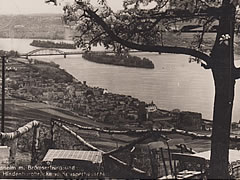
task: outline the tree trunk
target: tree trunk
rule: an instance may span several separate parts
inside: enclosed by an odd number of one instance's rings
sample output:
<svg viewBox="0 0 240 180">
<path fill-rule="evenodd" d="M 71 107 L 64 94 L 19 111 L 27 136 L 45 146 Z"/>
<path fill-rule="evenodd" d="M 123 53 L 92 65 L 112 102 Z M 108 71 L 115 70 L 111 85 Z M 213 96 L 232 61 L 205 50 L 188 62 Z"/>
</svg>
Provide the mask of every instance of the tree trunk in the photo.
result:
<svg viewBox="0 0 240 180">
<path fill-rule="evenodd" d="M 210 170 L 210 178 L 219 179 L 228 179 L 229 177 L 228 166 L 229 154 L 230 132 L 234 94 L 235 80 L 233 75 L 234 65 L 233 41 L 234 35 L 234 26 L 235 8 L 226 0 L 223 3 L 223 12 L 221 15 L 219 22 L 219 26 L 216 39 L 215 44 L 213 48 L 211 56 L 214 62 L 212 69 L 214 79 L 215 87 L 215 97 L 213 118 L 212 141 L 211 147 Z M 223 37 L 222 35 L 226 35 L 227 34 L 231 37 L 228 39 Z"/>
</svg>

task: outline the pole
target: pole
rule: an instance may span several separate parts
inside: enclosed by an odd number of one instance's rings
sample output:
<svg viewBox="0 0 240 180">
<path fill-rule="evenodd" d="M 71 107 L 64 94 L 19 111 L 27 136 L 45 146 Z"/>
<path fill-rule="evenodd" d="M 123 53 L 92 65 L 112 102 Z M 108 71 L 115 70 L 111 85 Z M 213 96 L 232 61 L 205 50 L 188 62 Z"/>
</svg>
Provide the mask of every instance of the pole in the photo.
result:
<svg viewBox="0 0 240 180">
<path fill-rule="evenodd" d="M 4 127 L 5 111 L 5 60 L 6 56 L 2 56 L 2 112 L 1 127 L 1 132 L 4 133 Z M 5 145 L 4 144 L 3 138 L 1 141 L 1 145 Z"/>
<path fill-rule="evenodd" d="M 54 140 L 54 119 L 51 119 L 50 124 L 51 128 L 50 132 L 51 136 L 51 143 L 53 146 Z"/>
<path fill-rule="evenodd" d="M 34 165 L 36 165 L 37 161 L 37 153 L 36 155 L 37 151 L 37 147 L 36 147 L 38 139 L 38 127 L 34 127 L 33 130 L 33 135 L 32 146 L 31 159 L 31 163 L 32 167 Z"/>
</svg>

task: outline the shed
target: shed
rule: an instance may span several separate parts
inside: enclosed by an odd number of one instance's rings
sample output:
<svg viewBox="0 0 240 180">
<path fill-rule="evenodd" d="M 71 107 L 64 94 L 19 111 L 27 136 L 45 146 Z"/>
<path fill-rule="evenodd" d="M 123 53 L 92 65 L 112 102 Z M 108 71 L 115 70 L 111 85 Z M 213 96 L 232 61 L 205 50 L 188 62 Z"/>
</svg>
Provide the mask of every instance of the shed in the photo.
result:
<svg viewBox="0 0 240 180">
<path fill-rule="evenodd" d="M 49 149 L 43 160 L 43 162 L 53 162 L 54 159 L 65 159 L 80 160 L 89 161 L 93 163 L 93 164 L 98 163 L 98 164 L 102 163 L 102 153 L 97 151 L 91 151 L 73 150 L 65 150 L 53 149 Z"/>
<path fill-rule="evenodd" d="M 104 173 L 102 153 L 97 151 L 93 151 L 71 150 L 65 150 L 53 149 L 49 149 L 43 160 L 43 164 L 52 165 L 50 166 L 61 167 L 57 171 L 53 170 L 52 173 L 56 173 L 60 174 L 60 176 L 56 176 L 61 178 L 61 174 L 69 174 L 72 178 L 87 177 L 92 177 L 96 178 L 97 177 L 104 176 Z M 69 169 L 63 167 L 73 167 Z"/>
</svg>

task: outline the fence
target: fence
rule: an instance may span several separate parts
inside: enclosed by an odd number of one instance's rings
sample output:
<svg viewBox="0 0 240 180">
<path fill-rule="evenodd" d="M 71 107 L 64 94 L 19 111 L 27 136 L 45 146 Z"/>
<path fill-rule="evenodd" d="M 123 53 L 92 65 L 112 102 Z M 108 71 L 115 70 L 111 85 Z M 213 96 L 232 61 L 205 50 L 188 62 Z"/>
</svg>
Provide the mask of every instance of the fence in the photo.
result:
<svg viewBox="0 0 240 180">
<path fill-rule="evenodd" d="M 52 127 L 51 129 L 52 135 L 52 139 L 54 142 L 54 130 L 55 126 L 62 129 L 70 134 L 78 140 L 81 144 L 85 146 L 91 150 L 99 151 L 103 153 L 105 163 L 105 168 L 107 172 L 108 173 L 104 175 L 112 175 L 115 177 L 119 176 L 124 177 L 122 176 L 127 177 L 131 176 L 134 177 L 147 177 L 146 174 L 146 172 L 135 167 L 132 167 L 127 163 L 112 155 L 114 152 L 106 152 L 94 146 L 88 142 L 83 138 L 75 132 L 70 129 L 70 128 L 66 126 L 61 122 L 57 122 L 59 121 L 52 120 L 52 124 L 51 122 Z M 127 147 L 120 147 L 121 150 L 118 151 L 123 151 L 124 149 L 131 148 L 137 142 L 132 142 L 134 143 L 130 143 L 131 145 Z M 125 170 L 125 172 L 121 174 L 120 172 L 119 174 L 119 169 L 121 169 L 121 171 Z M 113 168 L 117 166 L 119 167 L 117 168 Z"/>
<path fill-rule="evenodd" d="M 51 124 L 51 134 L 52 142 L 56 142 L 56 131 L 57 133 L 56 126 L 60 128 L 67 132 L 73 136 L 81 143 L 80 145 L 87 147 L 91 150 L 98 151 L 102 152 L 108 164 L 111 164 L 110 167 L 106 167 L 107 171 L 113 171 L 114 165 L 109 161 L 113 161 L 117 165 L 116 170 L 119 176 L 119 166 L 124 168 L 135 173 L 150 177 L 152 174 L 152 167 L 151 160 L 148 147 L 145 141 L 150 138 L 156 138 L 156 132 L 148 131 L 141 131 L 141 133 L 132 131 L 125 131 L 109 130 L 92 127 L 86 127 L 71 123 L 56 119 L 52 119 Z M 79 135 L 84 131 L 95 131 L 99 133 L 123 135 L 137 136 L 138 138 L 126 144 L 112 150 L 108 151 L 104 151 L 94 146 L 82 137 Z M 72 130 L 64 124 L 69 125 L 77 130 L 81 129 L 81 133 L 77 133 Z M 160 138 L 166 141 L 167 140 L 166 136 L 161 135 L 161 133 L 157 133 L 157 138 Z M 164 175 L 163 170 L 161 168 L 159 176 Z M 180 152 L 181 148 L 177 151 Z M 117 171 L 118 168 L 118 173 Z"/>
<path fill-rule="evenodd" d="M 57 121 L 66 124 L 76 127 L 80 130 L 84 130 L 95 131 L 100 133 L 117 134 L 129 135 L 136 134 L 142 134 L 151 132 L 156 133 L 158 133 L 162 135 L 165 134 L 173 134 L 173 133 L 177 134 L 191 137 L 194 139 L 200 139 L 207 140 L 211 140 L 211 135 L 207 135 L 199 134 L 194 132 L 183 130 L 173 128 L 169 129 L 159 129 L 155 128 L 151 129 L 131 130 L 109 130 L 101 128 L 96 127 L 92 127 L 82 126 L 78 124 L 68 122 L 60 120 L 61 119 L 52 119 L 53 121 Z M 240 136 L 231 135 L 230 137 L 230 141 L 235 142 L 240 142 Z"/>
</svg>

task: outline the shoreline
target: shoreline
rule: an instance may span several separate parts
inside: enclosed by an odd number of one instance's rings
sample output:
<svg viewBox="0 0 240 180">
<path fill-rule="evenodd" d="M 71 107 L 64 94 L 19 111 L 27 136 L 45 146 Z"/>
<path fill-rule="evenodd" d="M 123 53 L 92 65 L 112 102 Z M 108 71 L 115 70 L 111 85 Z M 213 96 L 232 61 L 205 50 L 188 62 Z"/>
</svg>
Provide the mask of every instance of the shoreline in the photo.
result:
<svg viewBox="0 0 240 180">
<path fill-rule="evenodd" d="M 94 121 L 117 126 L 121 129 L 122 127 L 129 129 L 139 127 L 164 127 L 170 128 L 175 126 L 179 114 L 187 114 L 191 116 L 199 116 L 198 124 L 201 123 L 201 114 L 199 113 L 182 111 L 177 112 L 160 109 L 153 103 L 149 104 L 135 97 L 124 95 L 108 92 L 107 90 L 100 87 L 94 87 L 88 86 L 86 81 L 81 82 L 68 72 L 60 68 L 60 65 L 52 62 L 48 63 L 42 61 L 37 60 L 26 63 L 17 64 L 14 66 L 20 66 L 30 73 L 32 77 L 28 79 L 15 81 L 22 87 L 15 90 L 9 90 L 15 94 L 15 96 L 34 101 L 41 102 L 61 108 L 69 110 L 78 114 L 78 115 L 88 117 Z M 194 127 L 193 129 L 200 128 L 199 124 L 198 127 Z M 25 91 L 29 93 L 21 93 Z M 22 82 L 24 81 L 29 83 Z"/>
<path fill-rule="evenodd" d="M 159 108 L 154 104 L 157 108 L 157 112 L 158 111 L 169 114 L 176 114 L 175 110 L 179 110 L 180 111 L 176 113 L 182 113 L 182 112 L 185 113 L 185 112 L 194 113 L 203 114 L 195 111 L 183 110 L 183 111 L 179 109 L 175 109 L 171 110 L 167 109 Z M 202 118 L 201 116 L 201 122 L 205 124 L 207 128 L 208 127 L 212 125 L 212 120 L 210 119 Z M 151 103 L 149 103 L 149 104 L 144 101 L 143 101 L 137 97 L 133 97 L 129 95 L 124 95 L 116 93 L 108 92 L 111 94 L 113 94 L 121 96 L 125 96 L 133 98 L 145 103 L 145 105 L 151 105 Z M 82 82 L 80 83 L 88 83 L 84 81 L 83 82 L 72 75 L 68 71 L 64 71 L 67 73 L 71 75 L 76 83 Z M 89 86 L 91 88 L 98 88 L 104 91 L 105 89 L 101 87 Z M 75 112 L 68 109 L 70 111 L 74 113 L 75 113 Z M 92 119 L 91 115 L 89 118 Z M 232 123 L 234 123 L 233 121 Z"/>
</svg>

